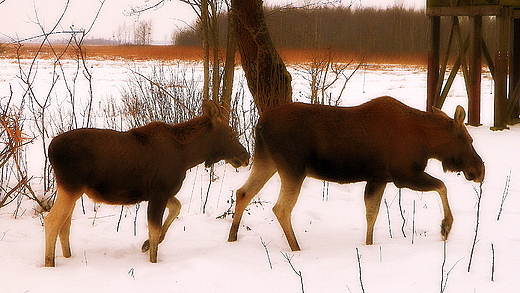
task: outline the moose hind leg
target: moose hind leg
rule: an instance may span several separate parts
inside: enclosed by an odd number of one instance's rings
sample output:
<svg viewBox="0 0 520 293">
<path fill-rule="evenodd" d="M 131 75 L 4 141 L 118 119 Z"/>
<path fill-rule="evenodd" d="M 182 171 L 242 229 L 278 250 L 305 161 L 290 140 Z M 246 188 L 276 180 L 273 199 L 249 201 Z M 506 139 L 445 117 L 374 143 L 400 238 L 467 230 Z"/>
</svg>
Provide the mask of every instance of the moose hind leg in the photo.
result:
<svg viewBox="0 0 520 293">
<path fill-rule="evenodd" d="M 245 184 L 241 188 L 236 191 L 236 196 L 235 211 L 227 242 L 232 242 L 236 241 L 239 227 L 244 211 L 253 198 L 254 198 L 267 182 L 276 172 L 276 168 L 270 159 L 264 159 L 263 157 L 257 156 L 254 161 L 251 173 Z"/>
<path fill-rule="evenodd" d="M 279 196 L 277 202 L 273 208 L 273 210 L 283 230 L 292 251 L 299 251 L 300 247 L 297 241 L 292 225 L 291 218 L 291 214 L 299 196 L 302 184 L 305 177 L 284 176 L 283 174 L 280 174 L 281 180 L 281 187 Z"/>
<path fill-rule="evenodd" d="M 169 200 L 167 205 L 168 211 L 168 215 L 163 225 L 162 226 L 161 233 L 159 239 L 159 244 L 160 242 L 161 244 L 165 237 L 167 231 L 172 223 L 176 218 L 179 214 L 181 209 L 181 204 L 178 199 L 174 196 L 172 196 Z M 142 252 L 147 252 L 150 248 L 150 242 L 151 241 L 147 240 L 143 243 L 142 248 Z"/>
<path fill-rule="evenodd" d="M 367 224 L 366 237 L 366 245 L 373 245 L 373 239 L 374 227 L 379 211 L 383 194 L 386 186 L 386 182 L 367 182 L 364 193 L 364 197 L 366 212 L 366 220 Z"/>
<path fill-rule="evenodd" d="M 70 230 L 72 217 L 72 213 L 73 211 L 71 210 L 62 227 L 59 233 L 59 236 L 62 249 L 63 253 L 63 256 L 67 258 L 71 257 L 70 238 Z"/>
<path fill-rule="evenodd" d="M 63 247 L 64 257 L 70 257 L 70 244 L 69 240 L 70 228 L 70 220 L 76 200 L 81 196 L 81 192 L 72 193 L 63 190 L 58 186 L 57 193 L 57 197 L 55 202 L 49 213 L 45 218 L 44 222 L 45 234 L 45 267 L 55 267 L 55 253 L 57 237 L 60 235 L 61 242 Z"/>
</svg>

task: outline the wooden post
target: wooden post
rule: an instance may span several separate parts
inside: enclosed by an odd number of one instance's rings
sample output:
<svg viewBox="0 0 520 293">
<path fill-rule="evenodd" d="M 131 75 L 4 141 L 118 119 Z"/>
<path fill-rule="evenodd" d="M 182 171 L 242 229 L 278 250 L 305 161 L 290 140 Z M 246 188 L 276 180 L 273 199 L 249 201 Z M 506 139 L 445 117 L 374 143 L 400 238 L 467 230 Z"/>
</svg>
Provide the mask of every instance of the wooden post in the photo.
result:
<svg viewBox="0 0 520 293">
<path fill-rule="evenodd" d="M 482 16 L 478 15 L 471 17 L 472 26 L 471 30 L 469 64 L 469 86 L 468 90 L 469 94 L 468 99 L 468 124 L 475 126 L 480 126 L 481 102 L 481 84 L 482 58 Z"/>
<path fill-rule="evenodd" d="M 430 46 L 428 54 L 428 62 L 427 85 L 427 111 L 431 111 L 436 102 L 438 98 L 438 83 L 443 81 L 439 81 L 440 72 L 439 74 L 440 52 L 440 16 L 430 16 Z"/>
<path fill-rule="evenodd" d="M 514 94 L 518 95 L 519 93 L 515 93 L 514 90 L 519 86 L 520 80 L 520 19 L 516 18 L 513 21 L 513 29 L 512 52 L 510 56 L 511 60 L 510 71 L 510 99 L 517 99 L 513 109 L 511 109 L 511 116 L 507 117 L 513 120 L 514 123 L 519 121 L 520 110 L 518 102 L 518 98 L 513 96 Z"/>
<path fill-rule="evenodd" d="M 495 94 L 494 99 L 494 123 L 493 130 L 501 130 L 506 129 L 507 118 L 505 114 L 508 100 L 507 80 L 509 60 L 508 52 L 509 53 L 511 30 L 511 7 L 502 5 L 500 13 L 497 17 L 497 34 L 498 42 L 497 51 L 495 57 L 495 73 L 494 80 L 495 84 L 494 89 Z"/>
</svg>

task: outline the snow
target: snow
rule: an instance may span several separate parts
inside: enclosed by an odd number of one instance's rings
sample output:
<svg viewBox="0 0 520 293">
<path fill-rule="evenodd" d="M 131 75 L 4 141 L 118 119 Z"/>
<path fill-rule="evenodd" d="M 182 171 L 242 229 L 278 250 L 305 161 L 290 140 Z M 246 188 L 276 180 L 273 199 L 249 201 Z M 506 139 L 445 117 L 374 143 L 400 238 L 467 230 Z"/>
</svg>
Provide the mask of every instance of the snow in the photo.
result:
<svg viewBox="0 0 520 293">
<path fill-rule="evenodd" d="M 35 212 L 36 205 L 26 198 L 21 202 L 17 217 L 13 216 L 16 203 L 0 210 L 0 284 L 2 292 L 303 292 L 300 278 L 295 272 L 301 272 L 304 292 L 362 292 L 362 284 L 365 292 L 441 292 L 441 280 L 445 281 L 445 292 L 517 292 L 520 285 L 518 274 L 520 267 L 520 183 L 518 179 L 520 160 L 515 151 L 520 143 L 520 126 L 513 126 L 507 131 L 491 132 L 493 106 L 492 83 L 488 74 L 483 82 L 482 119 L 484 126 L 468 128 L 474 140 L 474 146 L 485 162 L 486 178 L 483 188 L 478 235 L 470 273 L 467 268 L 475 231 L 477 203 L 475 190 L 478 186 L 453 173 L 443 173 L 439 161 L 430 161 L 427 172 L 445 181 L 455 220 L 448 242 L 444 243 L 440 236 L 440 225 L 443 215 L 438 194 L 402 190 L 402 208 L 405 221 L 403 237 L 398 189 L 389 183 L 384 195 L 388 210 L 383 202 L 375 230 L 375 245 L 364 246 L 365 228 L 363 194 L 364 183 L 344 185 L 330 184 L 327 199 L 323 200 L 323 182 L 312 179 L 306 180 L 293 214 L 293 223 L 302 251 L 291 252 L 271 209 L 279 192 L 279 181 L 276 176 L 266 185 L 243 218 L 238 242 L 226 243 L 231 218 L 216 219 L 229 208 L 229 199 L 248 177 L 250 168 L 234 169 L 230 165 L 218 164 L 215 169 L 218 180 L 211 184 L 206 213 L 202 213 L 201 207 L 209 185 L 209 173 L 202 165 L 190 170 L 178 197 L 183 205 L 180 216 L 173 224 L 159 250 L 159 263 L 150 264 L 146 253 L 141 253 L 141 245 L 147 237 L 146 203 L 128 207 L 101 205 L 95 210 L 92 201 L 84 199 L 85 215 L 81 203 L 77 203 L 72 222 L 71 242 L 73 255 L 70 259 L 63 258 L 59 244 L 55 268 L 43 268 L 44 235 L 41 215 Z M 377 66 L 363 67 L 349 82 L 342 100 L 342 105 L 355 105 L 381 95 L 391 95 L 413 107 L 424 109 L 426 101 L 426 69 L 421 67 L 393 65 Z M 147 62 L 129 64 L 123 61 L 92 61 L 96 88 L 104 91 L 98 97 L 115 96 L 128 78 L 129 69 L 150 66 Z M 0 66 L 5 69 L 0 80 L 0 96 L 9 96 L 9 83 L 18 91 L 17 66 L 12 60 L 0 60 Z M 443 109 L 451 116 L 457 104 L 467 105 L 463 81 L 459 75 Z M 304 102 L 300 93 L 306 89 L 300 77 L 293 73 L 295 97 Z M 503 204 L 500 220 L 497 219 L 507 178 L 511 173 L 509 193 Z M 28 160 L 33 164 L 40 167 L 41 156 L 35 151 Z M 44 88 L 48 85 L 49 77 L 37 81 Z"/>
</svg>

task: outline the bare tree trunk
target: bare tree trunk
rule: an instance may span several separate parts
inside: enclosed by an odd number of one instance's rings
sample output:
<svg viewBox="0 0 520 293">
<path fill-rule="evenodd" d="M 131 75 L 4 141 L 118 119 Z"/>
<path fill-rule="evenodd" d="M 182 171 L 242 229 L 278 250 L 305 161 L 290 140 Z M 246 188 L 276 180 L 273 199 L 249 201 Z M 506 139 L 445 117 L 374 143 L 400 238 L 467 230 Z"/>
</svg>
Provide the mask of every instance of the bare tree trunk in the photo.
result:
<svg viewBox="0 0 520 293">
<path fill-rule="evenodd" d="M 268 31 L 263 11 L 262 0 L 232 0 L 232 16 L 234 20 L 237 42 L 242 64 L 251 94 L 260 113 L 266 110 L 292 101 L 292 96 L 291 77 L 273 44 Z"/>
<path fill-rule="evenodd" d="M 234 27 L 233 17 L 228 17 L 228 30 L 227 34 L 226 57 L 223 78 L 223 88 L 221 100 L 221 104 L 224 108 L 224 115 L 227 121 L 229 121 L 230 116 L 231 100 L 233 87 L 235 62 L 236 42 L 235 25 Z"/>
<path fill-rule="evenodd" d="M 203 93 L 203 99 L 208 101 L 210 94 L 209 96 L 210 66 L 210 54 L 209 49 L 210 51 L 209 41 L 210 43 L 209 36 L 209 21 L 208 0 L 201 0 L 201 13 L 200 17 L 201 19 L 202 33 L 201 31 L 202 37 L 203 59 L 204 74 Z"/>
<path fill-rule="evenodd" d="M 220 59 L 219 55 L 220 51 L 219 40 L 219 30 L 218 17 L 219 17 L 216 6 L 215 1 L 210 1 L 211 13 L 211 22 L 210 27 L 211 41 L 213 57 L 213 66 L 212 79 L 212 98 L 215 102 L 219 103 L 220 85 Z"/>
</svg>

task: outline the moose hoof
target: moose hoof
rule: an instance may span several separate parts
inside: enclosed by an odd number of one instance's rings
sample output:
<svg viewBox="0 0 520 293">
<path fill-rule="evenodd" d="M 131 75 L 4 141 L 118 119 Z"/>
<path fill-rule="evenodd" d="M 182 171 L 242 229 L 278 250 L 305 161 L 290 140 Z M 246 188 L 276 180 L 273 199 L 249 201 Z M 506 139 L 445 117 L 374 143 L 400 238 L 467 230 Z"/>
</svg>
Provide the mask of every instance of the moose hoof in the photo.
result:
<svg viewBox="0 0 520 293">
<path fill-rule="evenodd" d="M 229 242 L 233 242 L 237 241 L 237 236 L 235 235 L 231 235 L 229 236 L 227 241 Z"/>
<path fill-rule="evenodd" d="M 142 248 L 142 252 L 144 253 L 148 251 L 149 251 L 150 248 L 150 244 L 149 240 L 146 240 L 143 244 L 141 250 Z"/>
<path fill-rule="evenodd" d="M 443 240 L 447 240 L 447 239 L 452 227 L 452 221 L 447 221 L 445 218 L 442 222 L 441 227 L 441 235 L 443 239 Z"/>
</svg>

